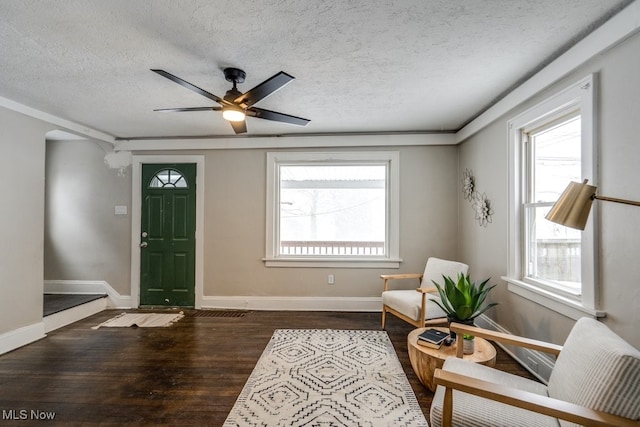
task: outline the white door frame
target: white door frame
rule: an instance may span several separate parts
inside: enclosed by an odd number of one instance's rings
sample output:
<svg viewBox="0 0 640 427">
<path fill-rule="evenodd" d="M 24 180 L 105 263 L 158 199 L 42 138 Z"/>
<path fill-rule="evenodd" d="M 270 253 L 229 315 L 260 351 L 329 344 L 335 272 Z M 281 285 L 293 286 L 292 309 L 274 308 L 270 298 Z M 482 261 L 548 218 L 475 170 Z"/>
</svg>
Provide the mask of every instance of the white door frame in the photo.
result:
<svg viewBox="0 0 640 427">
<path fill-rule="evenodd" d="M 195 309 L 201 308 L 203 299 L 204 265 L 203 261 L 204 235 L 204 177 L 205 157 L 201 155 L 132 155 L 132 162 L 131 244 L 131 304 L 133 309 L 139 307 L 140 301 L 140 267 L 141 261 L 140 252 L 142 196 L 141 188 L 142 170 L 142 165 L 152 163 L 160 164 L 165 163 L 196 163 L 196 200 L 195 265 Z"/>
</svg>

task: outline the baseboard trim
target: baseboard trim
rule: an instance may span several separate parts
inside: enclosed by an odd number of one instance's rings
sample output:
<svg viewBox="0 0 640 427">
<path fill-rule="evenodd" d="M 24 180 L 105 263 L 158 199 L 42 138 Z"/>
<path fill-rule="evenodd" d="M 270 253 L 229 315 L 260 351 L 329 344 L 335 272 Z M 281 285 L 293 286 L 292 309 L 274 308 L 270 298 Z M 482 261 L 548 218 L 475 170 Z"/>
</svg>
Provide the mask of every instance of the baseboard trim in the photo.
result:
<svg viewBox="0 0 640 427">
<path fill-rule="evenodd" d="M 380 297 L 283 297 L 237 296 L 204 296 L 202 302 L 202 308 L 211 309 L 261 310 L 288 311 L 342 311 L 365 312 L 380 312 L 382 304 Z"/>
<path fill-rule="evenodd" d="M 107 305 L 110 308 L 125 309 L 132 307 L 131 301 L 131 296 L 121 295 L 105 281 L 97 280 L 92 281 L 74 280 L 44 280 L 44 293 L 67 294 L 107 294 L 108 298 Z"/>
<path fill-rule="evenodd" d="M 47 333 L 101 312 L 107 308 L 107 298 L 101 298 L 96 300 L 56 313 L 50 315 L 43 318 L 45 333 Z"/>
<path fill-rule="evenodd" d="M 0 354 L 3 354 L 44 338 L 46 335 L 45 333 L 44 322 L 39 322 L 34 324 L 13 330 L 0 335 Z"/>
<path fill-rule="evenodd" d="M 380 297 L 309 297 L 265 296 L 203 296 L 201 308 L 210 309 L 264 310 L 301 311 L 350 311 L 375 312 L 381 310 L 382 303 Z M 62 294 L 66 293 L 79 294 L 85 294 L 106 293 L 108 297 L 108 308 L 126 309 L 133 307 L 131 296 L 121 295 L 116 291 L 105 281 L 55 280 L 44 280 L 44 292 Z"/>
<path fill-rule="evenodd" d="M 555 364 L 554 360 L 549 356 L 544 353 L 516 346 L 509 346 L 499 343 L 495 343 L 527 370 L 539 380 L 545 384 L 547 384 L 553 368 Z M 476 326 L 499 332 L 513 335 L 512 333 L 485 315 L 480 315 L 475 322 Z"/>
</svg>

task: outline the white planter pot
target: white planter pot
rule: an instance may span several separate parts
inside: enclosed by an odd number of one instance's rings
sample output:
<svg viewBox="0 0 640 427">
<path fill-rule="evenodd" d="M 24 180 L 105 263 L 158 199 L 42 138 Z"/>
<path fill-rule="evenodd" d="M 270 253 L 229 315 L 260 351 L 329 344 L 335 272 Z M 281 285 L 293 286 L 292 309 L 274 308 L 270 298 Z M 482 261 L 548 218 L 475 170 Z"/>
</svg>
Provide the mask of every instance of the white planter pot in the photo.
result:
<svg viewBox="0 0 640 427">
<path fill-rule="evenodd" d="M 473 339 L 463 339 L 463 354 L 473 354 L 475 351 L 475 340 Z"/>
</svg>

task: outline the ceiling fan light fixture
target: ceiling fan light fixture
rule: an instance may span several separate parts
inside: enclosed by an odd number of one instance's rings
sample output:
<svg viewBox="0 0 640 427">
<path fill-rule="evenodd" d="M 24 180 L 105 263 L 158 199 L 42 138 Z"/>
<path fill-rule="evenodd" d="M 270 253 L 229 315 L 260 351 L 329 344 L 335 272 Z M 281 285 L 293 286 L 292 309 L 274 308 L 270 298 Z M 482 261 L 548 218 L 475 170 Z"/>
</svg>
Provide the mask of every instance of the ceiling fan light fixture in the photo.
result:
<svg viewBox="0 0 640 427">
<path fill-rule="evenodd" d="M 227 121 L 238 122 L 244 121 L 246 116 L 245 112 L 242 109 L 230 107 L 224 107 L 222 112 L 223 118 L 227 120 Z"/>
<path fill-rule="evenodd" d="M 224 72 L 226 80 L 233 83 L 233 88 L 227 91 L 223 99 L 172 74 L 160 69 L 152 69 L 152 71 L 221 105 L 220 106 L 210 107 L 194 107 L 153 110 L 155 111 L 189 112 L 196 111 L 222 111 L 223 118 L 228 121 L 236 134 L 247 133 L 246 116 L 278 122 L 302 126 L 308 125 L 310 120 L 277 112 L 254 107 L 255 104 L 292 81 L 295 77 L 281 71 L 243 94 L 237 90 L 237 84 L 245 81 L 246 73 L 242 70 L 234 68 L 225 68 Z"/>
</svg>

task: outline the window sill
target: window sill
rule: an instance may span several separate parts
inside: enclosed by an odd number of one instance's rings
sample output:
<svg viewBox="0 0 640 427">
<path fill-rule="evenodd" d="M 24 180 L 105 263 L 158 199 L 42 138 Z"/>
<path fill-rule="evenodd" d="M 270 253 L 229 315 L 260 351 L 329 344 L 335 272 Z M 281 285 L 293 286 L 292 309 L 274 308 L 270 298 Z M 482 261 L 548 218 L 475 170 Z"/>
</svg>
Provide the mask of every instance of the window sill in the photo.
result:
<svg viewBox="0 0 640 427">
<path fill-rule="evenodd" d="M 401 259 L 367 259 L 341 258 L 337 259 L 319 258 L 299 258 L 292 257 L 288 258 L 263 258 L 266 267 L 286 267 L 309 268 L 400 268 Z"/>
<path fill-rule="evenodd" d="M 502 279 L 507 282 L 509 291 L 543 306 L 549 309 L 564 315 L 572 319 L 576 320 L 587 315 L 596 318 L 606 317 L 606 312 L 588 307 L 584 306 L 578 302 L 570 299 L 539 288 L 519 280 L 503 276 Z"/>
</svg>

